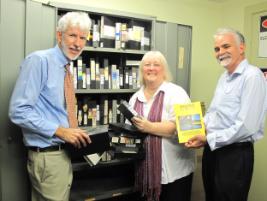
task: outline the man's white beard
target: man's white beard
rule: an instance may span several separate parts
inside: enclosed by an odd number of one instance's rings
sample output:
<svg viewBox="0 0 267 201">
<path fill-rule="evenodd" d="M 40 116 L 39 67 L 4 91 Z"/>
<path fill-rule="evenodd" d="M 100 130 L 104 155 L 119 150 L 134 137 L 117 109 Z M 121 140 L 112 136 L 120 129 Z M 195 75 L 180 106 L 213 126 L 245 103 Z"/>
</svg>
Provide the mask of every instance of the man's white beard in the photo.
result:
<svg viewBox="0 0 267 201">
<path fill-rule="evenodd" d="M 79 57 L 82 52 L 82 50 L 80 50 L 79 54 L 75 55 L 77 56 L 71 57 L 72 56 L 68 55 L 67 50 L 68 48 L 62 40 L 61 46 L 62 44 L 62 50 L 64 54 L 67 58 L 71 60 L 75 60 Z"/>
<path fill-rule="evenodd" d="M 231 63 L 232 59 L 230 56 L 223 56 L 221 57 L 220 57 L 217 59 L 219 64 L 224 67 L 226 67 Z"/>
</svg>

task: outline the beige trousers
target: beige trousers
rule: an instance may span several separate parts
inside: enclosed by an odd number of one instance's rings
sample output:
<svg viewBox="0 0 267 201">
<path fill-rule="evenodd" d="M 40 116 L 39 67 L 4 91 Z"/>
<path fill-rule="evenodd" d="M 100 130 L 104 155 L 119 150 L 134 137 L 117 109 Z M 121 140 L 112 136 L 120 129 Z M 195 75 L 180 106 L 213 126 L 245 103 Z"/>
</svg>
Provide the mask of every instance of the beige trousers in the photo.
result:
<svg viewBox="0 0 267 201">
<path fill-rule="evenodd" d="M 28 151 L 28 158 L 27 167 L 29 175 L 30 180 L 32 185 L 32 201 L 69 201 L 69 197 L 72 180 L 73 177 L 72 172 L 72 167 L 71 162 L 69 157 L 64 150 L 59 151 L 45 152 L 40 152 Z"/>
</svg>

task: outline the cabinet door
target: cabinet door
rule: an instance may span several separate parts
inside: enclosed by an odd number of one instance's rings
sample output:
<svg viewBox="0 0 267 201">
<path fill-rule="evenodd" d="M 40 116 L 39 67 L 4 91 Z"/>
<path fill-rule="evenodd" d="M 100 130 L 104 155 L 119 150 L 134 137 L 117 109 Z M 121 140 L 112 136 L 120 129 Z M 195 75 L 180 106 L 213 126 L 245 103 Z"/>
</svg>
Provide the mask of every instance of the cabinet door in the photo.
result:
<svg viewBox="0 0 267 201">
<path fill-rule="evenodd" d="M 12 201 L 28 200 L 27 189 L 27 179 L 25 161 L 26 161 L 25 152 L 23 149 L 22 140 L 20 130 L 9 122 L 8 115 L 9 98 L 16 78 L 19 70 L 19 65 L 24 56 L 24 39 L 25 7 L 26 9 L 25 1 L 15 0 L 1 0 L 1 7 L 0 13 L 1 17 L 0 26 L 0 82 L 0 113 L 1 111 L 0 120 L 0 162 L 1 166 L 0 177 L 0 200 L 7 201 Z"/>
<path fill-rule="evenodd" d="M 36 50 L 46 49 L 49 48 L 53 47 L 56 43 L 56 32 L 55 30 L 57 17 L 56 19 L 56 9 L 53 7 L 47 6 L 43 4 L 35 2 L 29 0 L 27 1 L 26 20 L 26 25 L 25 29 L 26 33 L 25 38 L 25 55 L 27 55 L 32 52 Z"/>
<path fill-rule="evenodd" d="M 177 56 L 178 54 L 178 59 L 176 67 L 177 84 L 183 87 L 187 92 L 190 96 L 190 81 L 191 75 L 190 77 L 191 69 L 191 47 L 192 33 L 192 29 L 190 26 L 182 25 L 177 25 L 177 43 L 178 49 Z"/>
<path fill-rule="evenodd" d="M 0 200 L 5 201 L 26 201 L 30 200 L 30 187 L 26 169 L 27 151 L 23 144 L 21 130 L 9 121 L 8 114 L 9 100 L 17 77 L 19 72 L 19 66 L 26 54 L 34 50 L 45 48 L 54 44 L 54 40 L 48 44 L 47 41 L 51 41 L 50 37 L 54 34 L 55 24 L 54 26 L 55 16 L 55 9 L 29 0 L 0 0 L 0 56 L 0 103 L 1 121 L 0 128 L 1 132 L 0 137 L 0 162 L 1 166 L 0 177 Z"/>
<path fill-rule="evenodd" d="M 192 28 L 189 26 L 182 25 L 166 22 L 158 21 L 156 22 L 155 49 L 163 53 L 167 60 L 171 74 L 173 75 L 173 82 L 181 86 L 186 90 L 189 95 L 190 92 L 190 78 L 191 56 L 191 45 L 192 35 L 191 37 Z"/>
</svg>

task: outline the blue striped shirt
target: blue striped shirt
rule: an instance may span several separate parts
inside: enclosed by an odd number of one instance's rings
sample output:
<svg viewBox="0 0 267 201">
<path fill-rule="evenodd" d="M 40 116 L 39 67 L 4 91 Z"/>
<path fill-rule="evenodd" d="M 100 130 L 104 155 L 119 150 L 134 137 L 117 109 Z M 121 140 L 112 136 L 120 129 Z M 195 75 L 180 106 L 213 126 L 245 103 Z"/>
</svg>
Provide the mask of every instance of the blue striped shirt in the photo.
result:
<svg viewBox="0 0 267 201">
<path fill-rule="evenodd" d="M 263 137 L 264 131 L 265 112 L 267 107 L 266 82 L 262 72 L 256 67 L 250 65 L 245 58 L 231 75 L 227 71 L 223 73 L 218 82 L 213 99 L 204 119 L 207 133 L 207 141 L 212 151 L 216 149 L 232 143 L 249 141 L 253 142 Z"/>
<path fill-rule="evenodd" d="M 59 126 L 65 127 L 69 127 L 68 122 L 67 113 L 65 108 L 64 89 L 64 82 L 65 70 L 64 66 L 69 62 L 59 47 L 55 46 L 54 48 L 34 52 L 27 56 L 20 66 L 20 73 L 15 86 L 11 99 L 9 109 L 9 116 L 12 122 L 16 124 L 22 128 L 25 146 L 32 146 L 45 147 L 60 143 L 62 141 L 54 135 Z"/>
</svg>

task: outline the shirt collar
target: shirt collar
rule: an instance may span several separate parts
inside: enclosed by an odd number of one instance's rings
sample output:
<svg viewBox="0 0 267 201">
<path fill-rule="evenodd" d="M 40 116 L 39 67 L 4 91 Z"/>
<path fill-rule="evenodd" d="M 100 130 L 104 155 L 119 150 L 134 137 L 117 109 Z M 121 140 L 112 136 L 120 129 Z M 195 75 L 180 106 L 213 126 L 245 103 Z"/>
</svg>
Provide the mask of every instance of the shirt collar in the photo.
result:
<svg viewBox="0 0 267 201">
<path fill-rule="evenodd" d="M 137 97 L 140 102 L 147 102 L 147 101 L 144 94 L 144 86 L 142 86 L 140 91 L 138 92 Z M 168 86 L 166 85 L 166 81 L 164 81 L 158 88 L 156 92 L 153 96 L 153 98 L 161 91 L 165 92 L 167 90 Z"/>
<path fill-rule="evenodd" d="M 226 76 L 227 80 L 229 81 L 242 74 L 245 70 L 248 65 L 248 63 L 247 59 L 243 59 L 245 60 L 241 61 L 235 70 L 232 74 L 229 74 L 227 71 Z"/>
<path fill-rule="evenodd" d="M 60 49 L 58 45 L 57 44 L 54 48 L 55 54 L 57 57 L 58 61 L 60 65 L 60 66 L 65 67 L 67 63 L 68 64 L 70 62 L 64 54 L 62 50 Z"/>
</svg>

